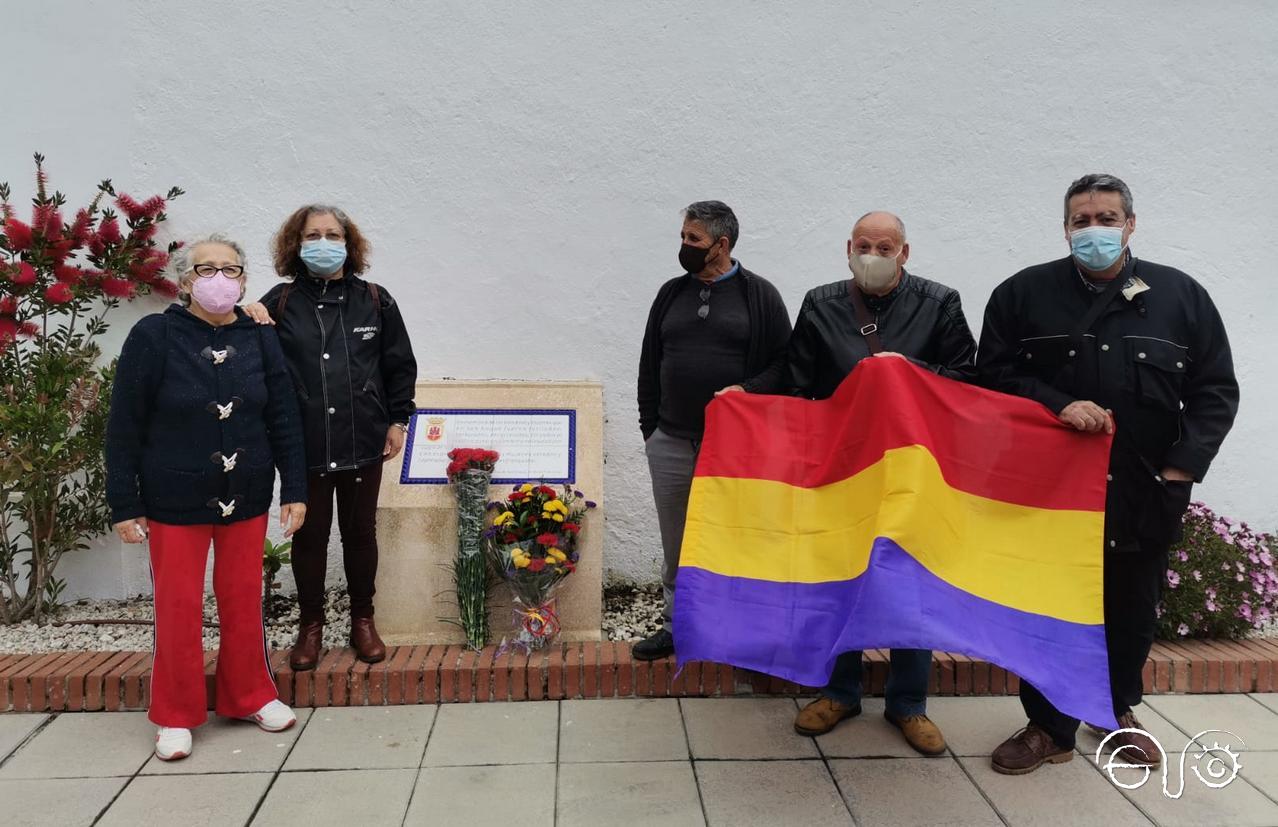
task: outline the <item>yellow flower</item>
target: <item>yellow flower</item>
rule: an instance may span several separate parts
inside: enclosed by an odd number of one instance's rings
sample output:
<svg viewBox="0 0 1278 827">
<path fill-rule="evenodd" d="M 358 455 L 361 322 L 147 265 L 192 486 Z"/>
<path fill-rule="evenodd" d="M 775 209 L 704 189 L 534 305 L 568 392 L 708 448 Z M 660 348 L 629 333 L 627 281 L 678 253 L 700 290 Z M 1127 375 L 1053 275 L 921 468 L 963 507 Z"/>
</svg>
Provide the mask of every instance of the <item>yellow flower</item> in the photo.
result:
<svg viewBox="0 0 1278 827">
<path fill-rule="evenodd" d="M 560 523 L 564 522 L 564 516 L 560 514 L 554 514 L 552 517 L 553 520 Z"/>
<path fill-rule="evenodd" d="M 534 490 L 534 486 L 530 483 L 525 483 L 519 488 L 520 492 L 524 493 L 528 493 Z"/>
<path fill-rule="evenodd" d="M 509 511 L 504 511 L 496 518 L 494 520 L 493 524 L 497 526 L 502 525 L 514 518 L 513 512 Z"/>
<path fill-rule="evenodd" d="M 513 561 L 516 568 L 527 568 L 530 562 L 529 558 L 525 557 L 513 557 Z"/>
<path fill-rule="evenodd" d="M 560 549 L 556 547 L 553 547 L 547 550 L 547 555 L 557 561 L 561 562 L 567 559 L 566 554 Z"/>
</svg>

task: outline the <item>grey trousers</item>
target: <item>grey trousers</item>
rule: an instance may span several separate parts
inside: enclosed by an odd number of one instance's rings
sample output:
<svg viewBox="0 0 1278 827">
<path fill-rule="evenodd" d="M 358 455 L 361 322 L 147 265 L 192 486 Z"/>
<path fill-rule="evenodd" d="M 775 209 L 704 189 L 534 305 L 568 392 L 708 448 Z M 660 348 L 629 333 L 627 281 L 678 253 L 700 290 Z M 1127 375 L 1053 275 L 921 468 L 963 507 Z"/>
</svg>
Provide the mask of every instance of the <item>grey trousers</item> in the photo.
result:
<svg viewBox="0 0 1278 827">
<path fill-rule="evenodd" d="M 658 429 L 646 441 L 645 446 L 663 549 L 662 575 L 664 604 L 663 609 L 663 627 L 669 632 L 672 628 L 671 623 L 675 581 L 678 569 L 690 489 L 700 445 L 699 441 L 675 438 Z"/>
</svg>

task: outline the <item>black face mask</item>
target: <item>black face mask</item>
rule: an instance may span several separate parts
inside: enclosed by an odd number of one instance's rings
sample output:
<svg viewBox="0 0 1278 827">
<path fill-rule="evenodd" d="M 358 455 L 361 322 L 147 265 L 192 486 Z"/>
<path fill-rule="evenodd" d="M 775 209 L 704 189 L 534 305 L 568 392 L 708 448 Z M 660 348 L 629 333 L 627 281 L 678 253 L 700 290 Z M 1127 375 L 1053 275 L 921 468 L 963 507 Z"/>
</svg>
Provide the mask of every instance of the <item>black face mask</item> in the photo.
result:
<svg viewBox="0 0 1278 827">
<path fill-rule="evenodd" d="M 711 251 L 715 249 L 715 243 L 706 248 L 695 247 L 685 243 L 681 246 L 678 256 L 679 262 L 686 272 L 694 275 L 704 270 L 706 261 Z"/>
</svg>

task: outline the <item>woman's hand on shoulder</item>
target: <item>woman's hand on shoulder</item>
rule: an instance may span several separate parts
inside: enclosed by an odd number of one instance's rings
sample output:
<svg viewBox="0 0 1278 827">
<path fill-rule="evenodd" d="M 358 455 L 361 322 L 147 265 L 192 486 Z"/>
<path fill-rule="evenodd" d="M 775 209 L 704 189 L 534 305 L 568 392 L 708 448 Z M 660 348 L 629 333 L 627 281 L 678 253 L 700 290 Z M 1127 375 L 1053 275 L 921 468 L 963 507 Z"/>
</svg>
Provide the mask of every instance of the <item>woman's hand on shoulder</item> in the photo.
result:
<svg viewBox="0 0 1278 827">
<path fill-rule="evenodd" d="M 254 302 L 241 307 L 244 311 L 252 320 L 261 325 L 274 325 L 275 323 L 264 305 L 260 302 Z"/>
</svg>

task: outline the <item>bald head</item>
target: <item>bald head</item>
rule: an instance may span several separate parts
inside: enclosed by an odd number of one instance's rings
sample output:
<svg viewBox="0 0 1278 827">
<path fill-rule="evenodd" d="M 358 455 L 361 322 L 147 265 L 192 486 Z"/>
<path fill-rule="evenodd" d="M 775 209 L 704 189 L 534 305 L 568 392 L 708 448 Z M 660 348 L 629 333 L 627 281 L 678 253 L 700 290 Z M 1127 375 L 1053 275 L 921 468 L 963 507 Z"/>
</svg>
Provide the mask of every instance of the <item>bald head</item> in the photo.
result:
<svg viewBox="0 0 1278 827">
<path fill-rule="evenodd" d="M 862 215 L 853 226 L 851 237 L 855 238 L 859 230 L 863 230 L 867 233 L 877 236 L 887 233 L 894 233 L 898 247 L 904 245 L 907 239 L 905 226 L 902 220 L 894 214 L 884 211 L 872 211 Z"/>
</svg>

